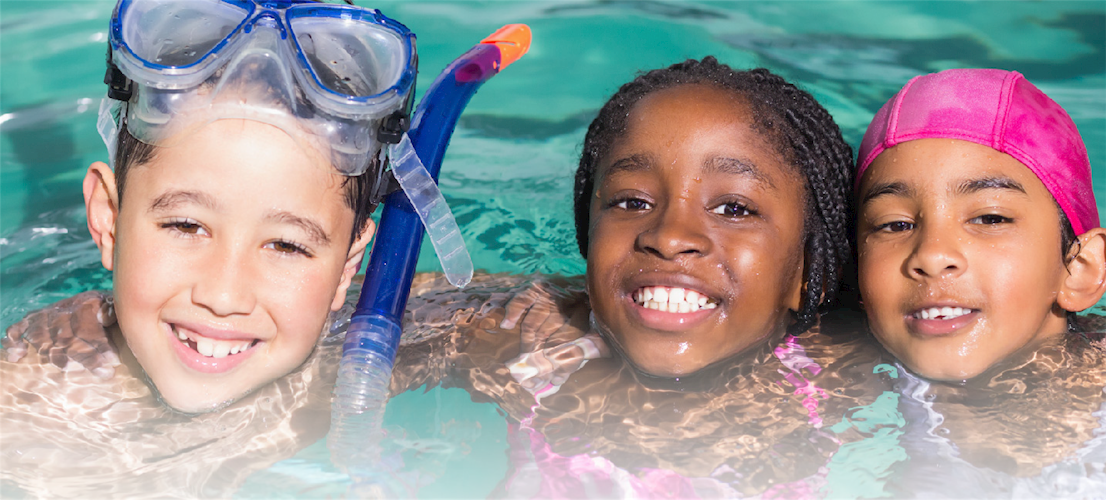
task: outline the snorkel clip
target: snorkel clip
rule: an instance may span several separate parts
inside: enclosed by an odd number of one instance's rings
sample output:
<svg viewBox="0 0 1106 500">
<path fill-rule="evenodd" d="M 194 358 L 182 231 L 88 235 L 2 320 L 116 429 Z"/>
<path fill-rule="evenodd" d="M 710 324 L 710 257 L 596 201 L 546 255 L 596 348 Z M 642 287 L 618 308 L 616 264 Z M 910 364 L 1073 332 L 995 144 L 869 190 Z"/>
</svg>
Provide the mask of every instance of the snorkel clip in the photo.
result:
<svg viewBox="0 0 1106 500">
<path fill-rule="evenodd" d="M 108 85 L 108 97 L 120 101 L 129 101 L 133 95 L 133 82 L 123 74 L 123 72 L 112 62 L 112 49 L 109 42 L 107 53 L 107 68 L 104 79 L 104 83 Z"/>
</svg>

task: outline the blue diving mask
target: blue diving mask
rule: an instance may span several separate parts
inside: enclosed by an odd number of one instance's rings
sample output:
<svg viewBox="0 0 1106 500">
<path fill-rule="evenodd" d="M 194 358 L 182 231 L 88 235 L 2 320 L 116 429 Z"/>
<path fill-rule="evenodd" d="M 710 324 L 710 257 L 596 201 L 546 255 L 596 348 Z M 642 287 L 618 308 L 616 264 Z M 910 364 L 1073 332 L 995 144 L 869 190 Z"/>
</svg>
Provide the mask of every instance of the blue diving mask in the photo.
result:
<svg viewBox="0 0 1106 500">
<path fill-rule="evenodd" d="M 302 0 L 119 0 L 110 22 L 107 76 L 108 97 L 101 106 L 98 129 L 113 157 L 121 124 L 141 143 L 170 148 L 209 123 L 222 119 L 249 119 L 279 127 L 302 146 L 322 153 L 342 175 L 357 176 L 368 172 L 376 178 L 369 195 L 374 206 L 392 191 L 403 189 L 425 225 L 450 281 L 462 287 L 472 275 L 472 265 L 451 212 L 406 136 L 409 125 L 417 71 L 415 36 L 405 26 L 372 9 Z M 392 171 L 384 172 L 389 158 Z"/>
<path fill-rule="evenodd" d="M 137 139 L 151 145 L 172 146 L 175 140 L 214 120 L 230 118 L 250 119 L 272 124 L 321 151 L 328 152 L 334 166 L 345 175 L 361 175 L 384 143 L 397 143 L 406 128 L 415 82 L 417 60 L 414 35 L 405 27 L 374 10 L 299 0 L 120 0 L 110 23 L 109 96 L 128 103 L 125 108 L 128 131 Z"/>
</svg>

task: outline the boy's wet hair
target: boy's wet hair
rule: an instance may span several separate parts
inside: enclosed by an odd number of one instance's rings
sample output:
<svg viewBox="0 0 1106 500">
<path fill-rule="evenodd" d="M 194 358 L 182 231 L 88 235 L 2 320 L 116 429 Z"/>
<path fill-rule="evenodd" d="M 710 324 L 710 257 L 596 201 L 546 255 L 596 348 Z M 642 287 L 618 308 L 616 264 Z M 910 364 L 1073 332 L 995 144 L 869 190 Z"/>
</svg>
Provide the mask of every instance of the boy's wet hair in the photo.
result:
<svg viewBox="0 0 1106 500">
<path fill-rule="evenodd" d="M 785 161 L 794 167 L 803 180 L 805 196 L 804 242 L 805 264 L 801 305 L 790 331 L 794 333 L 806 331 L 817 322 L 820 308 L 834 303 L 843 275 L 852 258 L 850 238 L 853 217 L 850 196 L 853 183 L 852 149 L 844 140 L 833 118 L 810 94 L 763 68 L 739 72 L 709 56 L 701 60 L 690 60 L 642 74 L 619 89 L 601 109 L 588 128 L 575 180 L 574 205 L 577 240 L 581 254 L 587 256 L 590 207 L 597 167 L 617 139 L 625 134 L 629 112 L 643 97 L 658 91 L 690 84 L 708 85 L 733 92 L 743 99 L 754 115 L 753 128 L 769 141 Z"/>
</svg>

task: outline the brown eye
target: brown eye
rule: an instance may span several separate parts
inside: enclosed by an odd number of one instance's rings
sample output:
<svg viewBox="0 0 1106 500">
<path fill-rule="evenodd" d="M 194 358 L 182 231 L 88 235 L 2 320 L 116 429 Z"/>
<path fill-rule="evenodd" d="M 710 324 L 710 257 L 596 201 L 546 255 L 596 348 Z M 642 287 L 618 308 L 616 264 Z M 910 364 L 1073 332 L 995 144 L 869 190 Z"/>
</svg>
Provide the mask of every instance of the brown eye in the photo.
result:
<svg viewBox="0 0 1106 500">
<path fill-rule="evenodd" d="M 189 237 L 206 235 L 207 232 L 202 225 L 197 222 L 190 219 L 180 219 L 178 220 L 173 220 L 160 224 L 159 227 L 163 229 L 167 229 L 180 235 Z"/>
<path fill-rule="evenodd" d="M 175 225 L 176 229 L 184 233 L 191 234 L 195 234 L 199 232 L 201 228 L 198 224 L 190 223 L 179 223 Z"/>
<path fill-rule="evenodd" d="M 735 218 L 753 215 L 753 211 L 744 205 L 739 203 L 725 203 L 714 208 L 710 212 L 717 214 Z"/>
<path fill-rule="evenodd" d="M 279 240 L 268 243 L 266 247 L 270 248 L 278 252 L 278 253 L 290 255 L 299 254 L 309 257 L 313 256 L 306 248 L 301 245 L 290 241 Z"/>
<path fill-rule="evenodd" d="M 653 206 L 648 202 L 644 200 L 635 198 L 628 199 L 616 200 L 616 202 L 612 205 L 623 210 L 636 211 L 641 211 L 650 209 Z"/>
<path fill-rule="evenodd" d="M 880 231 L 893 232 L 901 232 L 908 231 L 913 229 L 915 225 L 913 223 L 906 221 L 894 221 L 880 226 L 876 229 Z"/>
<path fill-rule="evenodd" d="M 1008 223 L 1013 221 L 1013 219 L 1003 216 L 995 214 L 986 214 L 972 219 L 968 222 L 975 224 L 990 225 L 994 225 Z"/>
</svg>

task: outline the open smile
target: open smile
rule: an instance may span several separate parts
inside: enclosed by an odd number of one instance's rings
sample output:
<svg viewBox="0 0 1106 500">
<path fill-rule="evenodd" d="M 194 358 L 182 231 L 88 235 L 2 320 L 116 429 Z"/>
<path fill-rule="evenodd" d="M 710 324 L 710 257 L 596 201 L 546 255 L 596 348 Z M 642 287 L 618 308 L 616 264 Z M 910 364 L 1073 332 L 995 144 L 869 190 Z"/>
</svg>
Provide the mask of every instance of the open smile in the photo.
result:
<svg viewBox="0 0 1106 500">
<path fill-rule="evenodd" d="M 194 370 L 204 373 L 221 373 L 230 370 L 249 357 L 262 341 L 256 338 L 218 339 L 203 335 L 193 330 L 179 324 L 169 323 L 168 328 L 170 334 L 173 338 L 172 343 L 174 350 L 185 365 Z"/>
<path fill-rule="evenodd" d="M 939 336 L 953 334 L 975 321 L 980 314 L 981 310 L 956 306 L 933 306 L 921 308 L 907 314 L 906 319 L 911 331 L 926 336 Z"/>
<path fill-rule="evenodd" d="M 646 286 L 634 291 L 633 296 L 635 303 L 644 308 L 671 313 L 685 313 L 696 312 L 702 309 L 713 309 L 717 307 L 719 301 L 695 290 L 679 287 L 653 286 Z"/>
<path fill-rule="evenodd" d="M 631 309 L 631 314 L 646 328 L 661 332 L 682 334 L 716 314 L 721 301 L 697 290 L 681 287 L 655 286 L 646 286 L 637 289 L 630 296 L 634 305 Z"/>
</svg>

